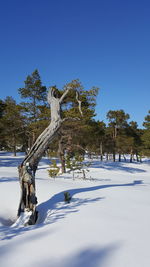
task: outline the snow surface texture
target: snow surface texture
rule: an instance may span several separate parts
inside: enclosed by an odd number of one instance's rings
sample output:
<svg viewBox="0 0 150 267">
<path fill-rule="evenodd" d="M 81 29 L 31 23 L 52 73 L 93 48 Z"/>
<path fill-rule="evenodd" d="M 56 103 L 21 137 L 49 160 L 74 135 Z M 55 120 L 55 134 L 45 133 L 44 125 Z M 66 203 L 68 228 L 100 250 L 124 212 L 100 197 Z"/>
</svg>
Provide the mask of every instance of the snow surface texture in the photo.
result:
<svg viewBox="0 0 150 267">
<path fill-rule="evenodd" d="M 9 154 L 0 152 L 0 236 L 1 240 L 0 245 L 0 267 L 7 267 L 13 266 L 18 267 L 150 267 L 150 161 L 144 161 L 143 163 L 115 162 L 101 162 L 98 160 L 93 161 L 90 170 L 87 174 L 88 180 L 80 179 L 81 174 L 75 174 L 75 180 L 71 174 L 66 174 L 58 178 L 54 179 L 48 177 L 48 161 L 44 158 L 40 163 L 36 176 L 36 183 L 38 202 L 37 208 L 39 212 L 38 220 L 36 225 L 32 226 L 23 227 L 27 214 L 16 221 L 16 215 L 20 197 L 20 191 L 18 179 L 17 166 L 24 156 L 20 156 L 14 157 Z M 70 203 L 64 203 L 64 192 L 69 192 L 72 198 Z"/>
</svg>

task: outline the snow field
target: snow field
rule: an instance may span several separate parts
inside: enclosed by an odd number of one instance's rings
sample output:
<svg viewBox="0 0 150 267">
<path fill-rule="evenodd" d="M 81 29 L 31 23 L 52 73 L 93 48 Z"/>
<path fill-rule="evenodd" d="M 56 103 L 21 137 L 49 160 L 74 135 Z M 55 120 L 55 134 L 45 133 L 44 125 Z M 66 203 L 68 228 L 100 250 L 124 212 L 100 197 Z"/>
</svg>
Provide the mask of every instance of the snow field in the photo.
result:
<svg viewBox="0 0 150 267">
<path fill-rule="evenodd" d="M 73 179 L 71 174 L 66 174 L 55 179 L 48 178 L 47 170 L 48 166 L 46 160 L 42 160 L 36 175 L 36 185 L 38 201 L 37 208 L 39 212 L 38 220 L 36 225 L 24 228 L 20 222 L 15 223 L 16 214 L 20 196 L 17 168 L 18 163 L 22 160 L 22 156 L 14 157 L 1 153 L 0 174 L 0 234 L 1 238 L 0 245 L 0 267 L 7 267 L 13 266 L 20 267 L 76 267 L 150 267 L 150 256 L 149 249 L 150 231 L 149 227 L 150 223 L 150 179 L 149 175 L 150 171 L 150 163 L 146 161 L 142 163 L 118 163 L 93 161 L 88 175 L 91 180 Z M 64 201 L 64 191 L 70 192 L 72 199 L 68 205 Z"/>
</svg>

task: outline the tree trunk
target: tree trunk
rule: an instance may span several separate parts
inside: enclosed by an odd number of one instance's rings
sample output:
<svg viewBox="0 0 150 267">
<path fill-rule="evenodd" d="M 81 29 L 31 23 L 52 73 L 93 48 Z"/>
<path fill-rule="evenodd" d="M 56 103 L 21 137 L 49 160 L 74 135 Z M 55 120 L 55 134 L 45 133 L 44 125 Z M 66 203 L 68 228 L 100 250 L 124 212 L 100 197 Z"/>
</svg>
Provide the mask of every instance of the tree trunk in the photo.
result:
<svg viewBox="0 0 150 267">
<path fill-rule="evenodd" d="M 13 153 L 15 158 L 17 154 L 16 150 L 16 146 L 14 144 L 13 149 Z"/>
<path fill-rule="evenodd" d="M 116 136 L 115 136 L 113 142 L 113 160 L 115 163 L 116 159 L 116 139 L 115 141 Z M 116 135 L 116 127 L 115 129 L 115 133 Z"/>
<path fill-rule="evenodd" d="M 16 136 L 14 134 L 13 141 L 13 153 L 15 157 L 16 155 Z"/>
<path fill-rule="evenodd" d="M 113 161 L 115 162 L 116 161 L 116 157 L 115 148 L 113 151 Z"/>
<path fill-rule="evenodd" d="M 56 97 L 56 92 L 55 88 L 50 88 L 48 95 L 48 103 L 50 104 L 51 110 L 51 121 L 48 127 L 42 132 L 33 145 L 21 164 L 18 168 L 19 172 L 19 177 L 21 189 L 21 196 L 18 211 L 18 216 L 19 216 L 24 212 L 30 212 L 30 216 L 28 221 L 27 224 L 35 224 L 35 223 L 37 219 L 38 212 L 36 210 L 37 199 L 36 195 L 35 182 L 35 174 L 40 160 L 43 155 L 43 154 L 55 137 L 62 124 L 64 120 L 62 119 L 60 114 L 61 112 L 61 104 L 63 100 L 71 88 L 67 88 L 63 95 L 62 95 L 60 99 Z M 81 102 L 77 99 L 77 100 L 79 104 L 79 111 L 81 107 Z"/>
<path fill-rule="evenodd" d="M 124 154 L 123 155 L 124 160 L 126 163 L 126 158 Z"/>
<path fill-rule="evenodd" d="M 103 143 L 101 141 L 100 146 L 100 158 L 102 162 L 103 160 Z"/>
<path fill-rule="evenodd" d="M 32 147 L 36 140 L 36 136 L 34 130 L 32 132 L 31 143 L 31 147 Z"/>
<path fill-rule="evenodd" d="M 139 157 L 137 152 L 136 151 L 136 157 L 138 163 L 139 161 Z"/>
<path fill-rule="evenodd" d="M 130 163 L 132 163 L 133 159 L 133 149 L 131 147 L 130 156 Z"/>
<path fill-rule="evenodd" d="M 35 188 L 35 177 L 29 165 L 26 164 L 18 167 L 19 172 L 19 176 L 21 189 L 21 195 L 20 202 L 18 210 L 18 215 L 19 217 L 21 213 L 26 211 L 29 212 L 31 211 L 31 215 L 28 222 L 27 221 L 28 225 L 36 224 L 35 223 L 37 219 L 38 213 L 36 210 L 37 198 L 36 199 Z"/>
<path fill-rule="evenodd" d="M 61 164 L 61 172 L 64 173 L 66 172 L 65 161 L 64 148 L 63 141 L 63 137 L 60 137 L 58 150 L 58 154 Z"/>
</svg>

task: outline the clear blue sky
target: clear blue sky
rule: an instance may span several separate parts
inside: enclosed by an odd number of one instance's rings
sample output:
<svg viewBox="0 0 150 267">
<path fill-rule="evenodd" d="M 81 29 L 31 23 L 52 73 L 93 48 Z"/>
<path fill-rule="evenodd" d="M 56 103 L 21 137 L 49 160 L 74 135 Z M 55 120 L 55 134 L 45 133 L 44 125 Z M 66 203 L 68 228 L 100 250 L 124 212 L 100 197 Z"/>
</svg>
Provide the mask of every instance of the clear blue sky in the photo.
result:
<svg viewBox="0 0 150 267">
<path fill-rule="evenodd" d="M 39 70 L 43 84 L 47 86 L 56 85 L 60 88 L 66 83 L 74 79 L 79 78 L 86 89 L 96 86 L 101 88 L 97 101 L 97 106 L 96 110 L 97 114 L 96 119 L 105 120 L 106 114 L 109 110 L 124 109 L 126 113 L 130 113 L 130 119 L 138 122 L 140 128 L 142 123 L 150 108 L 150 0 L 107 0 L 6 0 L 0 2 L 0 84 L 1 90 L 0 99 L 5 99 L 6 96 L 11 96 L 19 102 L 18 92 L 18 88 L 23 87 L 27 75 L 32 73 L 36 68 Z"/>
</svg>

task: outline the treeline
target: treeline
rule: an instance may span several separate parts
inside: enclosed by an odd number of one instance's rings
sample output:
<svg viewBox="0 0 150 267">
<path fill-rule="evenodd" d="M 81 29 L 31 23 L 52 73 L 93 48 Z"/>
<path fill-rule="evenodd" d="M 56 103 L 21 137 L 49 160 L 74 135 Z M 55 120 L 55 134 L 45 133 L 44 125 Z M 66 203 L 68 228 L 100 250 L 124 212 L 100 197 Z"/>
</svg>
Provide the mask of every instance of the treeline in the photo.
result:
<svg viewBox="0 0 150 267">
<path fill-rule="evenodd" d="M 56 137 L 53 143 L 49 147 L 48 152 L 52 155 L 58 154 L 65 172 L 65 165 L 66 157 L 72 157 L 76 154 L 82 155 L 88 152 L 89 156 L 95 155 L 100 156 L 101 160 L 111 158 L 115 161 L 116 159 L 116 155 L 119 155 L 119 162 L 127 154 L 129 154 L 131 163 L 135 157 L 138 162 L 144 156 L 150 156 L 150 110 L 148 113 L 143 122 L 144 129 L 139 129 L 136 121 L 129 121 L 130 117 L 124 110 L 109 110 L 106 116 L 108 122 L 107 126 L 103 121 L 97 121 L 94 119 L 95 113 L 96 99 L 99 89 L 93 86 L 90 90 L 85 90 L 79 80 L 75 80 L 65 85 L 61 90 L 55 87 L 58 97 L 62 95 L 67 85 L 78 90 L 82 104 L 82 117 L 78 109 L 78 103 L 75 95 L 75 91 L 72 90 L 65 99 L 62 108 L 62 118 L 69 118 L 64 122 L 63 126 Z M 23 100 L 21 103 L 17 104 L 13 97 L 8 96 L 5 100 L 0 100 L 0 150 L 13 151 L 15 156 L 17 151 L 22 151 L 26 152 L 29 150 L 39 134 L 46 128 L 50 121 L 50 108 L 47 103 L 46 99 L 48 88 L 43 85 L 38 70 L 36 70 L 30 75 L 28 75 L 24 83 L 24 87 L 19 89 L 18 92 Z"/>
</svg>

